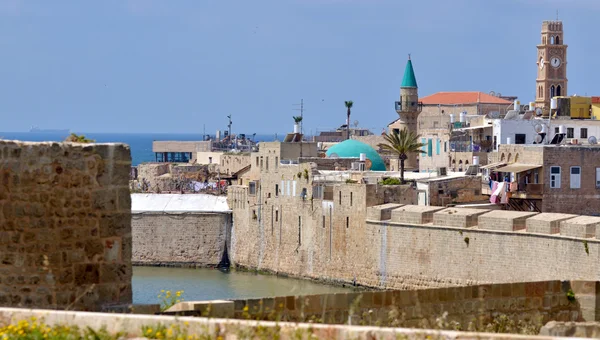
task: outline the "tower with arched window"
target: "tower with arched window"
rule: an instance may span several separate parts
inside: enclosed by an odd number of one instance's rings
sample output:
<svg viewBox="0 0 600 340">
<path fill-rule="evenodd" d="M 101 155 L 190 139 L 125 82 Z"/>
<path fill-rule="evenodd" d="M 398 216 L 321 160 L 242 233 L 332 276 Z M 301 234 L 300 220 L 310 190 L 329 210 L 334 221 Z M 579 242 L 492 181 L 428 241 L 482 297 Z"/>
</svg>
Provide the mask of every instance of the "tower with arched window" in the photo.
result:
<svg viewBox="0 0 600 340">
<path fill-rule="evenodd" d="M 537 47 L 538 51 L 537 56 L 537 63 L 538 69 L 536 83 L 536 106 L 548 110 L 550 107 L 550 101 L 554 96 L 567 96 L 567 47 L 564 43 L 564 37 L 562 21 L 544 21 L 542 25 L 541 38 L 541 42 Z"/>
</svg>

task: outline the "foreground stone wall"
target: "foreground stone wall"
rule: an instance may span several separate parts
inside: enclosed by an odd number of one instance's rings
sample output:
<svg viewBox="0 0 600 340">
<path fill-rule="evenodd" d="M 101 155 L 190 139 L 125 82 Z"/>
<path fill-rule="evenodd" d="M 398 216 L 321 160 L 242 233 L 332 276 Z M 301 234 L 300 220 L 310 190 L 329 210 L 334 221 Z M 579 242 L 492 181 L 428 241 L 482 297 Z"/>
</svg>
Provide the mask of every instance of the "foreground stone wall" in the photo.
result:
<svg viewBox="0 0 600 340">
<path fill-rule="evenodd" d="M 26 143 L 0 140 L 0 305 L 8 306 L 89 310 L 100 310 L 105 304 L 132 303 L 131 279 L 131 201 L 128 184 L 131 161 L 129 146 L 119 144 Z"/>
<path fill-rule="evenodd" d="M 136 265 L 200 266 L 217 266 L 223 260 L 225 250 L 229 243 L 231 223 L 231 215 L 227 213 L 159 213 L 153 213 L 133 214 L 132 219 L 133 251 L 132 261 Z"/>
</svg>

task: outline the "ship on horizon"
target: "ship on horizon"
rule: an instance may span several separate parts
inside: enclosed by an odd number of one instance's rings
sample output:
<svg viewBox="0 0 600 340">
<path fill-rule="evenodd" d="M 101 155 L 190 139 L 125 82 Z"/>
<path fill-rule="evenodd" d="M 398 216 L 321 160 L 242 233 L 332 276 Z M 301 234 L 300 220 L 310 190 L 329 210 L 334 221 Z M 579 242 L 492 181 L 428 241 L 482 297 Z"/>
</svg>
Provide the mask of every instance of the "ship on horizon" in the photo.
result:
<svg viewBox="0 0 600 340">
<path fill-rule="evenodd" d="M 42 129 L 37 126 L 32 126 L 30 130 L 28 131 L 31 133 L 55 133 L 66 134 L 66 135 L 70 134 L 70 129 Z"/>
</svg>

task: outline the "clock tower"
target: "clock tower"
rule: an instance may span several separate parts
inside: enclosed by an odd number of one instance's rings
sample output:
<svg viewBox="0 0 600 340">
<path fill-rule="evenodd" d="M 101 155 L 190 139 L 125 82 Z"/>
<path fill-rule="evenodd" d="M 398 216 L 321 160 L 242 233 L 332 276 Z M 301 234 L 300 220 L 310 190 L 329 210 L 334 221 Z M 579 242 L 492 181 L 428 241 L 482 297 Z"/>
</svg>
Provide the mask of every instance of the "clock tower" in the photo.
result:
<svg viewBox="0 0 600 340">
<path fill-rule="evenodd" d="M 537 46 L 537 63 L 538 69 L 536 83 L 536 106 L 543 109 L 547 113 L 550 108 L 550 99 L 556 96 L 566 96 L 568 79 L 566 70 L 567 66 L 567 45 L 564 44 L 562 21 L 544 21 L 542 25 L 541 38 L 541 44 Z"/>
</svg>

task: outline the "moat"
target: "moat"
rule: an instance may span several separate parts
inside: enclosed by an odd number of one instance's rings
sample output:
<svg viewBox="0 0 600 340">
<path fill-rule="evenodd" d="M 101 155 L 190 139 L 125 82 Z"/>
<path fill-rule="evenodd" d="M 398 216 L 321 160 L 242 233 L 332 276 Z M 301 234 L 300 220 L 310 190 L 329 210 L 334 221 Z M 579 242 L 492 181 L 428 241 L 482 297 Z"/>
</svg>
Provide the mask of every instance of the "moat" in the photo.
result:
<svg viewBox="0 0 600 340">
<path fill-rule="evenodd" d="M 152 267 L 133 267 L 133 302 L 143 304 L 159 303 L 157 297 L 161 289 L 175 291 L 184 290 L 184 299 L 188 301 L 197 300 L 205 300 L 279 296 L 319 294 L 352 291 L 351 288 L 322 284 L 310 281 L 280 277 L 272 275 L 263 275 L 245 272 L 233 271 L 225 273 L 215 269 L 199 269 Z"/>
</svg>

